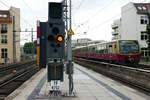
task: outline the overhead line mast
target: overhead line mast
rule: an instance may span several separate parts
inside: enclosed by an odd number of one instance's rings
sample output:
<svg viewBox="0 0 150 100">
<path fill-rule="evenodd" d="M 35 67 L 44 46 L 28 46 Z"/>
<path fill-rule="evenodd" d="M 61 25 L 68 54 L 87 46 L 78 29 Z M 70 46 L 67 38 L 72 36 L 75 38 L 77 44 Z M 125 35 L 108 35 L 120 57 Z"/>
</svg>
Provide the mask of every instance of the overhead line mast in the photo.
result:
<svg viewBox="0 0 150 100">
<path fill-rule="evenodd" d="M 74 85 L 73 82 L 73 70 L 72 55 L 72 47 L 71 46 L 72 42 L 71 44 L 72 40 L 72 34 L 71 36 L 70 31 L 72 31 L 72 0 L 69 0 L 69 18 L 68 17 L 68 14 L 66 10 L 66 18 L 65 16 L 66 20 L 66 27 L 67 31 L 66 29 L 67 33 L 67 64 L 66 68 L 67 66 L 67 71 L 66 71 L 68 75 L 69 83 L 69 96 L 72 96 L 73 94 Z M 64 0 L 66 8 L 68 7 L 68 3 L 67 0 Z M 68 25 L 68 19 L 69 19 L 69 26 Z"/>
</svg>

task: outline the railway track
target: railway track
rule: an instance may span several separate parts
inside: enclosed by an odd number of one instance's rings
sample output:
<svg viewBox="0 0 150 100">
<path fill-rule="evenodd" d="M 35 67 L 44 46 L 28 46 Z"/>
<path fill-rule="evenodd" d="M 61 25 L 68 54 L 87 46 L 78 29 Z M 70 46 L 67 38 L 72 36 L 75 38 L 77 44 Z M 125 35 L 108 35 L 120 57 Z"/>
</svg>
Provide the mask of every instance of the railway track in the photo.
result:
<svg viewBox="0 0 150 100">
<path fill-rule="evenodd" d="M 74 59 L 75 62 L 81 65 L 89 68 L 95 71 L 105 75 L 114 79 L 118 80 L 131 86 L 145 93 L 150 93 L 150 85 L 147 84 L 150 84 L 150 78 L 149 80 L 150 75 L 150 71 L 149 69 L 147 70 L 143 68 L 136 68 L 138 67 L 134 68 L 133 66 L 124 66 L 113 64 L 96 61 L 83 59 Z"/>
<path fill-rule="evenodd" d="M 26 66 L 30 64 L 35 64 L 35 60 L 30 60 L 32 61 L 28 61 L 17 63 L 12 64 L 3 66 L 0 67 L 0 75 L 9 73 L 13 70 L 17 70 L 22 69 L 22 66 Z"/>
<path fill-rule="evenodd" d="M 150 70 L 150 65 L 148 65 L 138 64 L 138 68 L 145 69 L 146 70 Z M 133 67 L 134 67 L 134 66 L 133 65 Z"/>
<path fill-rule="evenodd" d="M 17 88 L 23 83 L 27 80 L 39 70 L 37 68 L 34 61 L 31 61 L 31 62 L 19 64 L 16 65 L 18 66 L 22 66 L 18 68 L 15 72 L 14 74 L 14 72 L 9 74 L 9 77 L 8 74 L 6 78 L 6 74 L 5 76 L 0 78 L 1 82 L 0 80 L 0 100 L 2 100 Z M 10 70 L 9 67 L 8 70 Z M 8 71 L 6 70 L 5 70 L 6 72 Z M 14 70 L 13 67 L 12 69 Z M 0 71 L 3 72 L 5 71 Z M 15 66 L 14 68 L 16 68 Z"/>
<path fill-rule="evenodd" d="M 126 66 L 127 67 L 141 69 L 146 70 L 150 70 L 150 65 L 137 64 L 135 65 L 123 65 L 110 62 L 104 62 L 97 60 L 90 60 L 83 58 L 78 58 L 81 59 L 91 62 L 99 64 L 107 64 L 115 66 Z M 77 58 L 76 57 L 76 59 L 77 59 Z"/>
<path fill-rule="evenodd" d="M 17 63 L 12 64 L 0 67 L 0 78 L 6 76 L 6 75 L 10 75 L 10 73 L 15 73 L 16 72 L 24 67 L 28 67 L 28 65 L 30 65 L 31 63 L 31 65 L 35 63 L 35 61 L 33 60 L 29 61 L 28 61 Z M 22 66 L 23 66 L 23 67 L 22 68 Z"/>
</svg>

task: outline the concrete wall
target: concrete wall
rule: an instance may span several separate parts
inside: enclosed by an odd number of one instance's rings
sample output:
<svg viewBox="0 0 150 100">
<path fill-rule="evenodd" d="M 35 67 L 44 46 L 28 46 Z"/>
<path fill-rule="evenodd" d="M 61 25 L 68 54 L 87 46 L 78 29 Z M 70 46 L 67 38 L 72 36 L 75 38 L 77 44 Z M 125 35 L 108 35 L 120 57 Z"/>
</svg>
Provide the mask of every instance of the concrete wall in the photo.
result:
<svg viewBox="0 0 150 100">
<path fill-rule="evenodd" d="M 124 6 L 123 6 L 121 10 L 122 10 L 121 13 L 122 18 L 120 19 L 122 19 L 121 24 L 122 22 L 122 28 L 121 39 L 136 40 L 138 39 L 137 28 L 137 17 L 136 10 L 133 4 L 131 3 L 128 4 Z"/>
</svg>

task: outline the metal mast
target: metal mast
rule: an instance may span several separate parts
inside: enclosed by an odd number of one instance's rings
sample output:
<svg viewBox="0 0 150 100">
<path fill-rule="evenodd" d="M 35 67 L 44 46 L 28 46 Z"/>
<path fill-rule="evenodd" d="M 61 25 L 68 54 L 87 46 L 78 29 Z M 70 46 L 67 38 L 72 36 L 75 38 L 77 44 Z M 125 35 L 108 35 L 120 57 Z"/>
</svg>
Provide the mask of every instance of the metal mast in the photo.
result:
<svg viewBox="0 0 150 100">
<path fill-rule="evenodd" d="M 15 23 L 15 16 L 13 16 L 13 63 L 16 63 L 16 29 L 15 26 L 16 28 Z"/>
<path fill-rule="evenodd" d="M 72 55 L 72 47 L 71 46 L 72 42 L 71 44 L 72 40 L 72 35 L 67 34 L 67 71 L 69 82 L 69 95 L 71 96 L 73 93 L 73 87 L 74 89 L 73 82 L 73 70 Z M 66 27 L 67 31 L 67 32 L 72 29 L 72 7 L 71 9 L 72 5 L 72 0 L 69 0 L 69 24 L 68 21 L 68 16 L 67 18 L 68 14 L 66 11 L 66 23 L 67 29 Z M 65 4 L 67 8 L 68 3 L 67 0 L 65 0 Z"/>
</svg>

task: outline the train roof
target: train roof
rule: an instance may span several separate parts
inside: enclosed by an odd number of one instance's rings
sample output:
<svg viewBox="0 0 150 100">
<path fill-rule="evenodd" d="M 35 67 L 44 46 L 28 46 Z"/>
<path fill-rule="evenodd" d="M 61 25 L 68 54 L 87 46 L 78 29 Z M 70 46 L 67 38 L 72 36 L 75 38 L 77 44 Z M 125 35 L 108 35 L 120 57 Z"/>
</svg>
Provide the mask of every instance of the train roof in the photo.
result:
<svg viewBox="0 0 150 100">
<path fill-rule="evenodd" d="M 78 46 L 73 49 L 74 50 L 83 48 L 88 47 L 96 46 L 100 44 L 104 44 L 109 42 L 101 42 L 103 43 L 91 44 L 84 46 Z"/>
</svg>

